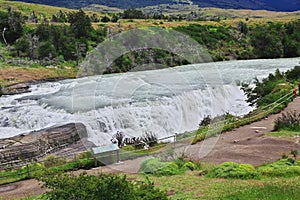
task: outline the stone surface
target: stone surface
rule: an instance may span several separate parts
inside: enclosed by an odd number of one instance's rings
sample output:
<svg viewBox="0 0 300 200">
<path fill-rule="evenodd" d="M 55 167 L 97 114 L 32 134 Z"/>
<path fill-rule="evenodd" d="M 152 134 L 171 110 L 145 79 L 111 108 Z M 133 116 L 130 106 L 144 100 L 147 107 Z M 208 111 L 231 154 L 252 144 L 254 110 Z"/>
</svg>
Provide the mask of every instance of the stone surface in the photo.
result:
<svg viewBox="0 0 300 200">
<path fill-rule="evenodd" d="M 24 93 L 30 92 L 29 85 L 22 83 L 18 84 L 17 84 L 9 86 L 4 88 L 0 88 L 0 96 L 3 95 L 12 95 Z"/>
<path fill-rule="evenodd" d="M 83 139 L 87 139 L 87 133 L 86 129 L 84 125 L 80 123 L 71 123 L 62 126 L 51 128 L 44 129 L 39 131 L 32 132 L 27 135 L 21 135 L 5 139 L 0 139 L 0 167 L 6 166 L 8 165 L 21 163 L 25 161 L 30 161 L 51 154 L 68 147 L 74 144 L 79 142 Z"/>
</svg>

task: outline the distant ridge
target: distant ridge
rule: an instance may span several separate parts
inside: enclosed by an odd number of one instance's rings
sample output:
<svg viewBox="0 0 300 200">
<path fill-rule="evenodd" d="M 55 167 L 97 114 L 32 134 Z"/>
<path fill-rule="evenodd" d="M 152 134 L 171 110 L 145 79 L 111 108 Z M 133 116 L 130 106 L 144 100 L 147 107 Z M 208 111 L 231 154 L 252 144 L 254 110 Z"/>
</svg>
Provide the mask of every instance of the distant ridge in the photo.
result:
<svg viewBox="0 0 300 200">
<path fill-rule="evenodd" d="M 140 8 L 148 6 L 153 6 L 161 4 L 190 4 L 199 5 L 199 7 L 212 7 L 230 9 L 246 9 L 261 10 L 284 11 L 296 11 L 300 10 L 300 0 L 19 0 L 25 2 L 43 4 L 62 7 L 73 8 L 79 9 L 88 6 L 92 4 L 96 4 L 123 9 L 130 8 Z"/>
</svg>

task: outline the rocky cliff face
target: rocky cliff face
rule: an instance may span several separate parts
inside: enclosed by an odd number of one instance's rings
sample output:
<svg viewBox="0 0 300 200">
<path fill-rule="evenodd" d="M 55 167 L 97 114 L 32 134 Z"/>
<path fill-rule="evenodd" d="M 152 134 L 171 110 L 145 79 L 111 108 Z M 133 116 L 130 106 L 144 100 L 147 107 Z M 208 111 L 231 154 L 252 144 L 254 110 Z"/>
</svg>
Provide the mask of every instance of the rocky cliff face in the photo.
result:
<svg viewBox="0 0 300 200">
<path fill-rule="evenodd" d="M 81 139 L 87 138 L 87 133 L 86 129 L 84 125 L 79 123 L 72 123 L 61 126 L 52 128 L 50 128 L 34 132 L 27 135 L 21 135 L 10 138 L 0 140 L 0 167 L 12 164 L 16 164 L 35 159 L 45 156 L 51 153 L 54 153 L 71 145 L 77 143 L 81 141 Z"/>
</svg>

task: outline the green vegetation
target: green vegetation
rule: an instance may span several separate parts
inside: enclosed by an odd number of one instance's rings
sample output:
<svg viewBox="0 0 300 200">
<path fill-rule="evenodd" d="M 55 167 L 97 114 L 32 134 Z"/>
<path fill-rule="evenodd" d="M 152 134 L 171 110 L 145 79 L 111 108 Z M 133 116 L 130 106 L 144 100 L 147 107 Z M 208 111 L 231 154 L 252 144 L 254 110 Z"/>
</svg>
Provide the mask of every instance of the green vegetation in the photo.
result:
<svg viewBox="0 0 300 200">
<path fill-rule="evenodd" d="M 291 112 L 283 113 L 282 116 L 279 117 L 275 120 L 274 131 L 284 130 L 291 131 L 300 131 L 300 114 L 295 111 L 293 112 Z"/>
<path fill-rule="evenodd" d="M 45 187 L 51 190 L 44 195 L 44 199 L 56 200 L 73 199 L 79 199 L 86 200 L 95 199 L 118 200 L 134 199 L 139 200 L 145 199 L 149 200 L 153 200 L 160 199 L 164 200 L 168 199 L 166 193 L 159 190 L 155 188 L 153 183 L 148 179 L 144 182 L 140 181 L 131 182 L 126 179 L 126 176 L 109 175 L 101 174 L 97 176 L 91 175 L 81 174 L 78 176 L 71 174 L 64 173 L 66 174 L 59 173 L 54 175 L 46 172 L 37 178 L 40 181 L 44 182 L 44 187 Z"/>
<path fill-rule="evenodd" d="M 298 185 L 292 185 L 291 183 L 285 184 L 284 185 L 284 180 L 281 180 L 279 184 L 277 182 L 276 185 L 275 185 L 271 183 L 265 184 L 263 186 L 259 186 L 259 185 L 241 189 L 231 194 L 225 195 L 227 196 L 222 196 L 223 199 L 270 199 L 274 200 L 279 199 L 277 200 L 286 199 L 296 199 L 300 198 L 300 194 L 297 189 Z"/>
<path fill-rule="evenodd" d="M 208 177 L 217 178 L 228 178 L 247 179 L 252 179 L 257 177 L 259 175 L 258 174 L 253 166 L 249 164 L 239 164 L 232 162 L 226 162 L 215 168 L 207 175 Z"/>
<path fill-rule="evenodd" d="M 199 165 L 193 162 L 188 160 L 184 157 L 180 157 L 176 159 L 177 160 L 166 162 L 168 161 L 162 161 L 161 159 L 157 158 L 150 158 L 143 161 L 140 166 L 139 173 L 145 174 L 149 174 L 157 176 L 169 176 L 181 174 L 185 173 L 188 170 L 194 171 L 199 169 Z"/>
<path fill-rule="evenodd" d="M 30 164 L 25 165 L 19 168 L 8 167 L 7 169 L 0 171 L 0 185 L 14 182 L 39 176 L 42 172 L 46 170 L 50 173 L 54 173 L 65 172 L 81 169 L 90 169 L 95 167 L 95 163 L 90 153 L 83 153 L 78 155 L 76 159 L 67 161 L 67 159 L 63 157 L 49 156 L 42 161 L 38 162 L 34 162 Z"/>
<path fill-rule="evenodd" d="M 172 175 L 181 174 L 185 172 L 187 168 L 183 168 L 183 166 L 181 166 L 181 168 L 174 162 L 163 162 L 156 158 L 151 158 L 142 162 L 139 172 L 141 173 L 148 174 L 152 174 L 158 176 L 170 176 Z"/>
<path fill-rule="evenodd" d="M 251 105 L 264 106 L 271 104 L 285 95 L 291 93 L 292 89 L 293 89 L 300 79 L 300 67 L 295 66 L 293 69 L 288 71 L 284 73 L 281 73 L 278 69 L 275 73 L 275 75 L 271 74 L 266 78 L 261 81 L 260 82 L 257 78 L 255 81 L 255 86 L 254 88 L 250 88 L 246 85 L 244 85 L 243 89 L 245 93 L 247 96 L 247 100 Z M 283 104 L 285 107 L 291 100 L 291 99 L 288 101 L 284 101 Z"/>
<path fill-rule="evenodd" d="M 295 177 L 300 175 L 300 162 L 292 158 L 287 158 L 278 161 L 274 163 L 264 165 L 257 168 L 258 173 L 263 177 L 286 177 L 284 178 L 291 177 Z"/>
<path fill-rule="evenodd" d="M 216 178 L 240 179 L 261 179 L 265 178 L 284 177 L 286 178 L 291 177 L 295 177 L 300 175 L 300 162 L 296 160 L 294 155 L 292 153 L 298 154 L 298 152 L 293 150 L 291 153 L 294 158 L 287 158 L 279 160 L 279 161 L 254 168 L 251 164 L 239 164 L 232 162 L 226 162 L 212 169 L 207 175 L 207 177 Z"/>
<path fill-rule="evenodd" d="M 283 159 L 276 162 L 254 168 L 252 165 L 246 164 L 240 164 L 227 162 L 217 166 L 214 166 L 203 163 L 197 164 L 197 170 L 170 176 L 159 176 L 155 175 L 150 177 L 158 187 L 169 192 L 171 199 L 296 199 L 300 197 L 300 194 L 297 188 L 299 187 L 299 162 L 291 158 Z M 140 175 L 131 175 L 131 178 L 136 178 L 141 179 L 144 177 Z"/>
<path fill-rule="evenodd" d="M 7 12 L 0 11 L 0 30 L 8 29 L 2 34 L 2 41 L 6 46 L 10 46 L 7 51 L 10 54 L 2 58 L 5 62 L 11 62 L 10 59 L 17 58 L 22 61 L 22 65 L 38 61 L 42 65 L 50 65 L 62 63 L 65 61 L 76 61 L 77 65 L 80 60 L 84 58 L 88 50 L 90 50 L 97 44 L 104 40 L 106 36 L 106 29 L 102 27 L 95 29 L 92 26 L 90 17 L 81 10 L 74 12 L 65 13 L 61 11 L 56 20 L 59 22 L 67 22 L 71 25 L 65 24 L 50 23 L 47 19 L 40 23 L 35 23 L 34 27 L 25 24 L 24 16 L 20 13 L 9 8 Z"/>
<path fill-rule="evenodd" d="M 300 132 L 298 131 L 294 131 L 283 130 L 279 131 L 276 131 L 270 132 L 264 135 L 268 136 L 283 137 L 289 137 L 287 138 L 294 137 L 300 137 Z"/>
<path fill-rule="evenodd" d="M 300 56 L 300 52 L 298 47 L 300 44 L 299 34 L 297 34 L 300 30 L 300 20 L 287 23 L 281 23 L 269 22 L 263 25 L 259 24 L 255 25 L 248 25 L 247 23 L 240 21 L 236 27 L 230 26 L 202 25 L 192 24 L 188 26 L 180 26 L 174 29 L 189 35 L 198 42 L 206 47 L 208 51 L 212 56 L 213 60 L 227 60 L 233 58 L 239 59 L 262 58 L 296 57 Z"/>
<path fill-rule="evenodd" d="M 164 25 L 166 21 L 179 20 L 173 25 L 166 24 L 166 27 L 173 27 L 179 25 L 180 19 L 170 19 L 169 17 L 156 15 L 150 16 L 144 16 L 140 11 L 133 9 L 129 9 L 117 15 L 106 15 L 101 18 L 95 13 L 85 13 L 83 10 L 75 11 L 63 9 L 53 11 L 49 8 L 50 15 L 37 13 L 26 4 L 28 11 L 20 10 L 17 5 L 12 4 L 14 8 L 9 8 L 4 11 L 0 11 L 0 30 L 7 28 L 1 41 L 1 63 L 5 66 L 9 65 L 14 66 L 31 66 L 35 65 L 48 66 L 54 65 L 65 66 L 66 64 L 74 67 L 78 65 L 80 61 L 84 59 L 88 51 L 92 51 L 94 47 L 106 38 L 107 34 L 107 27 L 115 27 L 110 30 L 110 35 L 115 34 L 118 28 L 118 32 L 129 28 L 151 26 L 155 23 L 160 26 Z M 247 19 L 246 22 L 241 21 L 234 25 L 229 25 L 225 23 L 200 25 L 196 24 L 198 22 L 185 22 L 188 26 L 183 26 L 175 27 L 176 30 L 187 34 L 206 47 L 208 51 L 212 56 L 214 60 L 242 59 L 255 58 L 267 58 L 300 56 L 300 53 L 297 48 L 300 40 L 298 36 L 300 21 L 282 22 L 273 22 L 262 24 L 250 24 Z M 179 56 L 160 49 L 149 49 L 147 50 L 130 52 L 120 57 L 109 67 L 103 73 L 115 73 L 131 71 L 144 64 L 157 63 L 162 67 L 169 67 L 180 65 L 188 64 L 188 62 Z M 153 18 L 149 23 L 137 21 L 138 22 L 126 22 L 131 19 Z M 119 19 L 123 19 L 122 24 L 119 24 L 117 29 L 115 26 Z M 166 20 L 157 22 L 154 19 Z M 150 68 L 140 69 L 138 70 L 144 70 Z"/>
<path fill-rule="evenodd" d="M 198 131 L 194 132 L 195 136 L 190 143 L 194 144 L 209 137 L 215 136 L 223 132 L 232 130 L 235 128 L 246 125 L 264 118 L 273 113 L 277 113 L 287 106 L 293 99 L 292 94 L 292 90 L 300 79 L 300 67 L 294 67 L 292 70 L 282 73 L 278 70 L 276 70 L 275 74 L 269 74 L 269 76 L 261 81 L 257 79 L 255 81 L 255 87 L 250 87 L 246 84 L 243 84 L 242 88 L 247 96 L 247 100 L 252 106 L 256 104 L 257 108 L 255 110 L 242 118 L 234 117 L 228 113 L 222 116 L 218 116 L 213 119 L 209 116 L 207 116 L 200 122 Z M 295 113 L 290 113 L 284 114 L 275 121 L 275 131 L 280 130 L 299 131 L 299 114 Z"/>
</svg>

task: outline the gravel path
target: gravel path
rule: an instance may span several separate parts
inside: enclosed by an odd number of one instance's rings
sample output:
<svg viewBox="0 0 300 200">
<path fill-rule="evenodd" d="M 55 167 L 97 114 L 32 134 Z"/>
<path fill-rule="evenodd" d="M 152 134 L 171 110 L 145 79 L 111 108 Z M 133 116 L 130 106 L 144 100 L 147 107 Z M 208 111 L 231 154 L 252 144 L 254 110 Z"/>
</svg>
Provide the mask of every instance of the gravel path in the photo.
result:
<svg viewBox="0 0 300 200">
<path fill-rule="evenodd" d="M 272 131 L 274 121 L 280 114 L 270 116 L 266 119 L 241 127 L 229 132 L 224 133 L 218 137 L 213 137 L 194 145 L 184 144 L 181 148 L 176 149 L 177 153 L 183 153 L 192 159 L 198 161 L 205 161 L 215 163 L 221 163 L 227 161 L 231 161 L 241 163 L 249 163 L 255 165 L 260 165 L 268 162 L 272 162 L 280 159 L 283 153 L 289 154 L 290 150 L 298 150 L 300 153 L 300 138 L 277 138 L 264 136 L 265 133 Z M 26 197 L 40 194 L 45 192 L 46 190 L 42 188 L 36 180 L 31 179 L 2 186 L 0 186 L 0 200 L 4 200 Z M 128 160 L 118 164 L 92 169 L 87 171 L 88 174 L 109 173 L 137 173 L 141 162 L 145 159 L 145 157 L 132 160 Z M 283 112 L 292 111 L 296 110 L 300 113 L 300 98 L 296 98 Z M 83 173 L 83 170 L 78 170 L 75 174 Z"/>
</svg>

